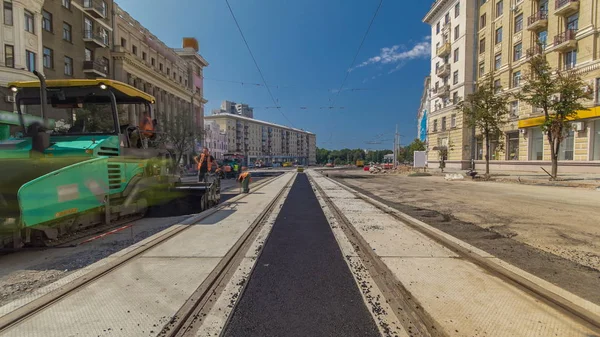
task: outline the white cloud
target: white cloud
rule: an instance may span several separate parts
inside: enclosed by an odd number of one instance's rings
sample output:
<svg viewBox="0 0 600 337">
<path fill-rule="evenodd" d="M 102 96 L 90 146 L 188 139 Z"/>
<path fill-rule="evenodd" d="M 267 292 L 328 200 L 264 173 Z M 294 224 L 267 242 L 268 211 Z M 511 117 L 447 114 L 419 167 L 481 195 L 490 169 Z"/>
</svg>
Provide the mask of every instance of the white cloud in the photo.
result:
<svg viewBox="0 0 600 337">
<path fill-rule="evenodd" d="M 399 70 L 404 65 L 406 61 L 429 56 L 431 47 L 429 41 L 431 37 L 426 37 L 425 40 L 414 45 L 412 49 L 408 50 L 404 50 L 403 46 L 399 45 L 395 45 L 391 47 L 385 47 L 381 49 L 379 55 L 372 57 L 351 69 L 350 71 L 373 64 L 381 64 L 385 65 L 390 64 L 398 64 L 390 73 Z"/>
</svg>

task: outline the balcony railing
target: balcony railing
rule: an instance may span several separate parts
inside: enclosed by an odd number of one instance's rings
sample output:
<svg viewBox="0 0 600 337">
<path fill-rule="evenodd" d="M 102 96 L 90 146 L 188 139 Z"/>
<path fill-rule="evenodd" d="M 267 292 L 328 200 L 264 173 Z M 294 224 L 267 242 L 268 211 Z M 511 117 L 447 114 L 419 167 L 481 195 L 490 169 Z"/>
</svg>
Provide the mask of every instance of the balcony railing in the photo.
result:
<svg viewBox="0 0 600 337">
<path fill-rule="evenodd" d="M 529 58 L 537 55 L 541 55 L 543 52 L 545 48 L 544 47 L 539 45 L 535 45 L 535 46 L 528 49 L 527 49 L 526 53 L 526 57 Z"/>
<path fill-rule="evenodd" d="M 449 42 L 447 42 L 438 47 L 436 51 L 437 56 L 442 57 L 444 57 L 450 54 L 451 50 L 451 46 Z"/>
<path fill-rule="evenodd" d="M 94 17 L 97 18 L 105 18 L 107 13 L 106 3 L 102 1 L 94 0 L 84 0 L 83 2 L 83 6 L 84 10 Z"/>
<path fill-rule="evenodd" d="M 555 3 L 555 14 L 560 15 L 564 15 L 569 14 L 578 10 L 579 8 L 579 0 L 556 0 Z"/>
<path fill-rule="evenodd" d="M 95 44 L 99 47 L 103 48 L 108 46 L 108 37 L 101 33 L 97 31 L 89 30 L 84 30 L 83 35 L 83 40 L 86 42 L 90 42 Z"/>
<path fill-rule="evenodd" d="M 441 77 L 445 77 L 449 75 L 450 73 L 450 64 L 445 64 L 436 69 L 436 72 L 437 76 Z"/>
<path fill-rule="evenodd" d="M 532 15 L 528 18 L 528 29 L 531 30 L 535 30 L 544 27 L 546 27 L 548 22 L 548 16 L 547 11 L 538 11 L 538 12 Z"/>
<path fill-rule="evenodd" d="M 576 46 L 576 30 L 567 30 L 558 35 L 554 37 L 554 46 L 558 51 L 562 51 L 575 48 Z"/>
<path fill-rule="evenodd" d="M 84 61 L 83 64 L 83 69 L 84 73 L 91 73 L 99 75 L 105 77 L 108 75 L 108 66 L 105 62 L 97 60 L 95 61 Z"/>
<path fill-rule="evenodd" d="M 447 84 L 436 88 L 434 88 L 433 93 L 440 97 L 445 97 L 449 95 L 449 85 Z"/>
</svg>

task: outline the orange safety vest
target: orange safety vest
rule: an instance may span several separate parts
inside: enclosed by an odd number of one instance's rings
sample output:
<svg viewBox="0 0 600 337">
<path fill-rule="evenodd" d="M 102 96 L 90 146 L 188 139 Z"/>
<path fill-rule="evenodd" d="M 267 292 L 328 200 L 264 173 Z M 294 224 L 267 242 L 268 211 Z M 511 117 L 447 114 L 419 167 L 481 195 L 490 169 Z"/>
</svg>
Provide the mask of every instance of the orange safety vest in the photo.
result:
<svg viewBox="0 0 600 337">
<path fill-rule="evenodd" d="M 203 153 L 199 155 L 200 159 L 200 160 L 197 161 L 197 168 L 199 171 L 201 167 L 204 162 L 206 155 Z M 208 170 L 209 172 L 212 171 L 212 161 L 209 153 L 208 158 Z"/>
<path fill-rule="evenodd" d="M 145 137 L 151 137 L 153 134 L 154 129 L 152 121 L 150 117 L 146 117 L 141 121 L 140 125 L 140 129 Z"/>
</svg>

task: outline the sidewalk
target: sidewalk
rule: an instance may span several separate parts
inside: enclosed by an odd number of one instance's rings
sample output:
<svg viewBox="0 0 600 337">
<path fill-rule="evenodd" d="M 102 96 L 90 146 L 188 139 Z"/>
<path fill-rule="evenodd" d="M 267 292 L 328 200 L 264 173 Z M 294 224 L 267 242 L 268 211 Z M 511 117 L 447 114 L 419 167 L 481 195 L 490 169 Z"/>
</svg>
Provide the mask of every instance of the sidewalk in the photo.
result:
<svg viewBox="0 0 600 337">
<path fill-rule="evenodd" d="M 543 171 L 538 172 L 526 171 L 510 171 L 490 170 L 491 181 L 511 183 L 517 183 L 535 185 L 551 186 L 570 187 L 575 187 L 593 189 L 600 189 L 600 175 L 588 173 L 560 173 L 559 169 L 558 181 L 549 181 L 549 176 Z M 427 170 L 428 173 L 438 176 L 444 176 L 447 174 L 461 174 L 466 176 L 467 170 L 449 169 L 444 169 L 443 174 L 439 168 L 432 168 Z M 483 176 L 486 168 L 482 167 L 476 170 L 479 176 Z"/>
</svg>

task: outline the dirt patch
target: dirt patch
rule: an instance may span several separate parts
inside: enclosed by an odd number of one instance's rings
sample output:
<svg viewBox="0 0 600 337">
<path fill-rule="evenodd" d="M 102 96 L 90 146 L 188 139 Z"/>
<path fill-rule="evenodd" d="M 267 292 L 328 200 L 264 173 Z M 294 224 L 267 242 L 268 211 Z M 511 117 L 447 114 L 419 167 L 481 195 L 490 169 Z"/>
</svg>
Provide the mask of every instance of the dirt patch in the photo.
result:
<svg viewBox="0 0 600 337">
<path fill-rule="evenodd" d="M 21 297 L 25 294 L 33 291 L 45 285 L 55 281 L 64 276 L 68 271 L 54 270 L 46 270 L 42 271 L 30 270 L 25 270 L 12 273 L 4 278 L 0 279 L 0 304 L 7 303 L 17 298 Z"/>
<path fill-rule="evenodd" d="M 596 269 L 576 263 L 570 260 L 520 242 L 512 238 L 517 234 L 510 231 L 504 231 L 502 226 L 495 226 L 484 228 L 474 224 L 459 220 L 452 215 L 442 213 L 436 210 L 426 209 L 403 203 L 387 200 L 338 177 L 337 180 L 370 197 L 422 221 L 491 254 L 528 272 L 548 281 L 590 301 L 600 305 L 600 271 Z M 593 260 L 593 255 L 587 257 Z M 497 231 L 493 228 L 502 229 Z"/>
</svg>

